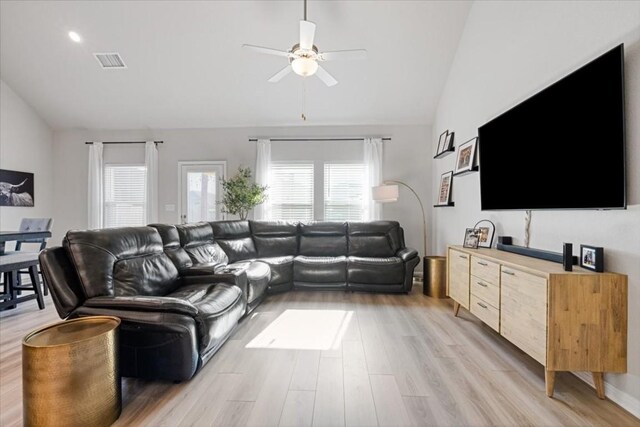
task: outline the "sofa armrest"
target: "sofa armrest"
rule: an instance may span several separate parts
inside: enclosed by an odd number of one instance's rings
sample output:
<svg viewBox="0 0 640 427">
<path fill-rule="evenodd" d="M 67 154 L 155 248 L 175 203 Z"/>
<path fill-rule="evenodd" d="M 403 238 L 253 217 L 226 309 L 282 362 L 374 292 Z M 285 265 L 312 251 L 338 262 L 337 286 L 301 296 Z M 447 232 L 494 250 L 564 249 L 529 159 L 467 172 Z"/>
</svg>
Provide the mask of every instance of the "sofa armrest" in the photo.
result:
<svg viewBox="0 0 640 427">
<path fill-rule="evenodd" d="M 248 280 L 246 270 L 237 270 L 233 272 L 225 272 L 211 273 L 207 275 L 199 275 L 183 276 L 182 281 L 184 285 L 205 284 L 225 283 L 234 285 L 240 288 L 245 296 L 247 294 Z"/>
<path fill-rule="evenodd" d="M 406 262 L 411 259 L 418 256 L 418 252 L 414 249 L 410 248 L 404 248 L 397 251 L 396 256 L 401 258 L 403 262 Z"/>
<path fill-rule="evenodd" d="M 198 314 L 198 308 L 191 303 L 181 299 L 169 297 L 145 296 L 122 296 L 120 297 L 96 297 L 86 300 L 83 305 L 86 307 L 106 309 L 143 311 L 164 312 L 168 312 L 187 315 L 192 317 Z"/>
<path fill-rule="evenodd" d="M 226 267 L 223 264 L 211 263 L 209 264 L 197 264 L 187 267 L 179 269 L 179 273 L 181 277 L 202 276 L 208 276 L 220 271 Z"/>
</svg>

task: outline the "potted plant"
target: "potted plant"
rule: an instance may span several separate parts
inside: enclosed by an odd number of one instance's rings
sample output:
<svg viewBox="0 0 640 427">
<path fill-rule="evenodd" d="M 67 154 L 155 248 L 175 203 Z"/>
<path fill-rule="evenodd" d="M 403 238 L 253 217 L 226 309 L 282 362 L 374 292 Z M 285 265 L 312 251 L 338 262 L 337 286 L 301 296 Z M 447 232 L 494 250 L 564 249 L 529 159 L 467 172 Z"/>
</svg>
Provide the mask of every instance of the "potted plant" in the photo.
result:
<svg viewBox="0 0 640 427">
<path fill-rule="evenodd" d="M 259 185 L 251 181 L 252 173 L 250 168 L 239 167 L 237 173 L 231 178 L 222 180 L 223 193 L 223 198 L 221 202 L 223 206 L 223 212 L 239 216 L 240 219 L 245 220 L 251 209 L 264 202 L 267 198 L 266 191 L 268 187 Z"/>
</svg>

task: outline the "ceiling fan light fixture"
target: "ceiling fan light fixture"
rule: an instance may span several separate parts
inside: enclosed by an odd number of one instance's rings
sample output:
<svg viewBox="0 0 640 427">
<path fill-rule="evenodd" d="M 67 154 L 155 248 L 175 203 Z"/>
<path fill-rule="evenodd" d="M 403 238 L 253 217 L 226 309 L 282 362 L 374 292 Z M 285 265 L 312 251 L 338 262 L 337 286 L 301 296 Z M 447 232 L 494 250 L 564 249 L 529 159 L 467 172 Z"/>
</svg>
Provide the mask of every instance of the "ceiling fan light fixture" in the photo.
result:
<svg viewBox="0 0 640 427">
<path fill-rule="evenodd" d="M 291 62 L 291 66 L 294 72 L 299 75 L 304 77 L 314 75 L 318 69 L 318 63 L 314 59 L 306 57 L 298 57 Z"/>
</svg>

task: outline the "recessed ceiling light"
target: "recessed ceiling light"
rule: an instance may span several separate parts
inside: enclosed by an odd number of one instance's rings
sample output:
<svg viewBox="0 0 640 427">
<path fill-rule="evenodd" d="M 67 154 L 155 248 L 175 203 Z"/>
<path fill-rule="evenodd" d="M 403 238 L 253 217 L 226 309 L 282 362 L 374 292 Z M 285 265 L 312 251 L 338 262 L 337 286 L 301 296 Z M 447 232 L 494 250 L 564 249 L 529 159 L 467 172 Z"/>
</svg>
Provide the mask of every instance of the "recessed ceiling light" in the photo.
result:
<svg viewBox="0 0 640 427">
<path fill-rule="evenodd" d="M 77 33 L 73 31 L 70 31 L 68 34 L 69 38 L 73 41 L 77 43 L 80 43 L 82 40 L 81 36 Z"/>
</svg>

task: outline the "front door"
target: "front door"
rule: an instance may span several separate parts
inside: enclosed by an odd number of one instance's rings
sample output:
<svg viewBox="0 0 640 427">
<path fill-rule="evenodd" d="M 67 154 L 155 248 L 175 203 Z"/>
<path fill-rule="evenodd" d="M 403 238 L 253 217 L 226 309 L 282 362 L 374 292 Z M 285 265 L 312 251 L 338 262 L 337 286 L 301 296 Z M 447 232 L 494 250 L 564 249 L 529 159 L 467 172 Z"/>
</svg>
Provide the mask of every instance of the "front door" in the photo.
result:
<svg viewBox="0 0 640 427">
<path fill-rule="evenodd" d="M 221 211 L 221 207 L 219 203 L 222 198 L 222 180 L 225 176 L 226 170 L 226 162 L 222 161 L 199 161 L 195 162 L 179 162 L 180 219 L 181 223 L 190 223 L 202 221 L 213 221 L 223 219 L 223 215 Z"/>
</svg>

